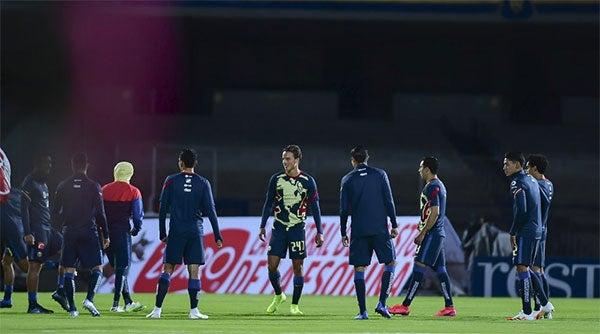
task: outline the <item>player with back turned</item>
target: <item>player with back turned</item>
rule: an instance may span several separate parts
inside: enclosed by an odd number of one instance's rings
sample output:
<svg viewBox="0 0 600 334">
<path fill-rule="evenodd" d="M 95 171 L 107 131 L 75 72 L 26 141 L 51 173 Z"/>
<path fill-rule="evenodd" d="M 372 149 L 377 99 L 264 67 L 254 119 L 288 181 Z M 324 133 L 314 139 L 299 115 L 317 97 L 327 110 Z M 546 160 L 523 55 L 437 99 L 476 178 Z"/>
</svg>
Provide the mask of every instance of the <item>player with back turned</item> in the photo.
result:
<svg viewBox="0 0 600 334">
<path fill-rule="evenodd" d="M 199 266 L 205 264 L 203 215 L 207 216 L 210 221 L 217 247 L 222 248 L 223 240 L 220 233 L 214 201 L 210 184 L 208 180 L 194 172 L 194 167 L 198 164 L 195 152 L 189 149 L 185 149 L 180 152 L 178 163 L 180 173 L 169 175 L 165 180 L 160 197 L 159 222 L 159 239 L 166 243 L 163 262 L 163 271 L 158 280 L 155 306 L 152 312 L 148 314 L 145 318 L 160 318 L 162 313 L 162 306 L 170 285 L 170 280 L 176 264 L 181 264 L 182 258 L 187 267 L 189 276 L 188 287 L 190 306 L 189 319 L 208 319 L 207 315 L 201 313 L 198 307 L 199 295 L 201 288 Z M 168 235 L 166 228 L 166 220 L 167 212 L 171 212 Z"/>
<path fill-rule="evenodd" d="M 288 145 L 283 150 L 281 158 L 284 169 L 272 175 L 269 182 L 260 225 L 259 236 L 260 240 L 264 242 L 266 237 L 265 227 L 268 219 L 273 214 L 274 218 L 267 256 L 269 280 L 274 289 L 275 295 L 272 302 L 267 308 L 266 313 L 274 313 L 287 298 L 281 287 L 281 275 L 278 269 L 281 259 L 286 257 L 289 249 L 289 257 L 292 261 L 294 277 L 293 282 L 294 287 L 292 301 L 290 308 L 290 315 L 304 315 L 298 305 L 304 284 L 303 264 L 306 257 L 306 246 L 305 223 L 308 205 L 310 205 L 317 231 L 315 238 L 316 247 L 321 247 L 323 243 L 323 233 L 322 229 L 317 185 L 313 177 L 298 168 L 303 155 L 299 145 Z"/>
</svg>

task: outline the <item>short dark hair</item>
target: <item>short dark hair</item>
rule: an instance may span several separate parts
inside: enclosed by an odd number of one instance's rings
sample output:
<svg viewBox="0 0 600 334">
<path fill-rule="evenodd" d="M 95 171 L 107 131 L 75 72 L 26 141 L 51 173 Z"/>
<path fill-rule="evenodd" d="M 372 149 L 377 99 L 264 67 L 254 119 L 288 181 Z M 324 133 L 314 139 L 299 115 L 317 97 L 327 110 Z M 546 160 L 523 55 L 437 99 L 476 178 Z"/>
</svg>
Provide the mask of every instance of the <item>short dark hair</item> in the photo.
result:
<svg viewBox="0 0 600 334">
<path fill-rule="evenodd" d="M 195 165 L 197 158 L 195 151 L 192 149 L 184 149 L 180 152 L 179 156 L 179 160 L 183 162 L 184 166 L 187 168 L 193 168 Z"/>
<path fill-rule="evenodd" d="M 78 171 L 87 169 L 88 163 L 88 159 L 86 154 L 82 152 L 78 152 L 73 155 L 71 159 L 72 167 L 74 170 Z"/>
<path fill-rule="evenodd" d="M 287 146 L 282 150 L 285 152 L 291 152 L 294 156 L 295 159 L 302 159 L 302 152 L 299 146 L 297 145 L 292 144 Z"/>
<path fill-rule="evenodd" d="M 437 174 L 437 173 L 439 169 L 439 161 L 434 157 L 432 156 L 422 157 L 423 165 L 423 167 L 425 167 L 429 168 L 432 174 Z"/>
<path fill-rule="evenodd" d="M 522 168 L 525 164 L 525 158 L 522 152 L 514 151 L 513 152 L 509 152 L 505 153 L 504 158 L 510 161 L 517 162 L 519 162 Z"/>
<path fill-rule="evenodd" d="M 368 150 L 364 147 L 360 145 L 357 145 L 359 146 L 355 146 L 350 152 L 350 156 L 351 155 L 353 159 L 359 163 L 363 163 L 367 161 L 369 157 Z"/>
<path fill-rule="evenodd" d="M 534 167 L 534 165 L 541 174 L 545 174 L 546 171 L 548 167 L 548 162 L 547 157 L 541 154 L 531 154 L 527 159 L 527 161 L 530 167 Z"/>
</svg>

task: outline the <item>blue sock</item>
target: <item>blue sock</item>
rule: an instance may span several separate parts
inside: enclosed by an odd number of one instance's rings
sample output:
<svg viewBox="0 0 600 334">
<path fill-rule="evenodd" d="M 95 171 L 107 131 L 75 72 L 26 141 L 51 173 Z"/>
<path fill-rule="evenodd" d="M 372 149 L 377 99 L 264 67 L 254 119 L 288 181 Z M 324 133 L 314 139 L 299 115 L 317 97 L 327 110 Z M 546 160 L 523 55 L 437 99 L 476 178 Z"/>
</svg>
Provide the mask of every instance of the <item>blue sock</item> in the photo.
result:
<svg viewBox="0 0 600 334">
<path fill-rule="evenodd" d="M 402 304 L 408 307 L 411 303 L 419 289 L 425 271 L 425 267 L 419 266 L 415 264 L 413 267 L 412 280 L 410 284 L 408 289 L 407 294 Z"/>
<path fill-rule="evenodd" d="M 29 303 L 36 303 L 37 301 L 37 292 L 35 291 L 33 292 L 28 292 L 28 297 Z"/>
<path fill-rule="evenodd" d="M 549 299 L 550 297 L 549 283 L 548 282 L 547 277 L 544 272 L 543 274 L 540 274 L 540 278 L 542 283 L 543 289 L 545 293 L 547 298 Z"/>
<path fill-rule="evenodd" d="M 382 306 L 386 306 L 387 299 L 390 293 L 391 289 L 391 284 L 393 281 L 395 270 L 395 265 L 386 265 L 381 279 L 381 288 L 379 297 L 379 301 Z"/>
<path fill-rule="evenodd" d="M 123 280 L 122 295 L 126 306 L 127 305 L 133 303 L 133 301 L 130 294 L 129 289 L 128 281 L 127 276 L 124 276 Z"/>
<path fill-rule="evenodd" d="M 75 284 L 74 279 L 74 273 L 66 273 L 64 274 L 65 278 L 65 294 L 70 306 L 70 311 L 72 311 L 76 310 L 74 299 Z"/>
<path fill-rule="evenodd" d="M 365 277 L 365 273 L 363 272 L 355 271 L 354 274 L 354 281 L 359 310 L 361 314 L 365 312 L 366 310 L 366 294 Z"/>
<path fill-rule="evenodd" d="M 298 305 L 302 292 L 304 284 L 304 279 L 303 275 L 298 277 L 294 276 L 293 280 L 294 290 L 293 288 L 293 293 L 292 304 L 297 305 Z"/>
<path fill-rule="evenodd" d="M 445 266 L 441 266 L 436 269 L 436 274 L 439 281 L 441 290 L 443 294 L 446 308 L 447 307 L 453 306 L 452 294 L 450 280 Z"/>
<path fill-rule="evenodd" d="M 521 298 L 522 299 L 523 311 L 526 314 L 531 314 L 532 310 L 531 305 L 531 282 L 529 270 L 521 273 L 518 273 L 518 281 Z"/>
<path fill-rule="evenodd" d="M 543 290 L 542 284 L 540 278 L 541 273 L 533 273 L 533 275 L 530 274 L 533 291 L 535 295 L 536 299 L 538 299 L 540 304 L 542 305 L 546 305 L 548 301 L 548 299 L 546 295 Z"/>
<path fill-rule="evenodd" d="M 102 274 L 101 270 L 97 269 L 93 270 L 92 269 L 91 275 L 88 286 L 88 290 L 86 298 L 87 299 L 92 302 L 93 302 L 94 297 L 100 282 L 100 278 Z"/>
<path fill-rule="evenodd" d="M 124 270 L 123 268 L 119 268 L 115 270 L 115 279 L 114 288 L 113 301 L 113 305 L 114 307 L 118 306 L 120 300 L 121 292 L 123 287 L 124 275 Z"/>
<path fill-rule="evenodd" d="M 280 272 L 278 271 L 274 274 L 269 274 L 269 279 L 276 295 L 280 295 L 282 293 L 280 277 Z"/>
<path fill-rule="evenodd" d="M 11 300 L 11 296 L 13 291 L 13 285 L 4 285 L 4 300 Z"/>
<path fill-rule="evenodd" d="M 188 282 L 188 291 L 190 299 L 190 309 L 192 309 L 197 308 L 199 299 L 199 295 L 201 284 L 200 280 L 198 279 L 189 279 Z"/>
<path fill-rule="evenodd" d="M 162 273 L 158 281 L 157 289 L 156 300 L 155 306 L 160 308 L 162 305 L 169 288 L 171 276 L 167 273 Z"/>
</svg>

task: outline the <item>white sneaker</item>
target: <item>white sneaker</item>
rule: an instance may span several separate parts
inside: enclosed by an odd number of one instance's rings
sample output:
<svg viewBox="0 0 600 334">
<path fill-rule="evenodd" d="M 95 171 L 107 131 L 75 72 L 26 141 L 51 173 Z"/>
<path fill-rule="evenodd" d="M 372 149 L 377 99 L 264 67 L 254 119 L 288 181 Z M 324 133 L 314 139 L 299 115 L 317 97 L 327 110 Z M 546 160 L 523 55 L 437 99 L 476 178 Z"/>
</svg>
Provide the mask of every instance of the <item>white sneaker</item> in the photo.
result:
<svg viewBox="0 0 600 334">
<path fill-rule="evenodd" d="M 199 308 L 195 308 L 190 310 L 189 317 L 191 319 L 207 319 L 210 318 L 206 315 L 201 313 L 198 309 Z"/>
<path fill-rule="evenodd" d="M 100 316 L 100 312 L 96 309 L 95 305 L 90 300 L 86 299 L 85 299 L 82 304 L 84 309 L 88 310 L 93 317 L 98 317 Z"/>
<path fill-rule="evenodd" d="M 131 303 L 126 305 L 124 311 L 127 312 L 136 312 L 142 310 L 146 308 L 146 306 L 138 302 L 133 302 Z"/>
<path fill-rule="evenodd" d="M 518 314 L 513 317 L 509 318 L 506 319 L 509 320 L 520 320 L 531 321 L 536 320 L 536 318 L 533 312 L 529 314 L 526 314 L 521 310 Z"/>
<path fill-rule="evenodd" d="M 161 318 L 161 315 L 162 309 L 155 306 L 152 312 L 147 315 L 146 314 L 146 318 Z"/>
<path fill-rule="evenodd" d="M 121 312 L 125 312 L 125 309 L 121 306 L 114 306 L 110 308 L 110 312 L 116 312 L 120 313 Z"/>
<path fill-rule="evenodd" d="M 553 318 L 552 313 L 548 313 L 544 315 L 543 318 L 550 320 Z"/>
<path fill-rule="evenodd" d="M 542 317 L 542 313 L 541 310 L 532 310 L 532 315 L 533 315 L 535 319 L 540 319 Z"/>
<path fill-rule="evenodd" d="M 552 319 L 552 315 L 551 315 L 554 311 L 555 309 L 553 305 L 549 300 L 548 303 L 545 305 L 541 307 L 541 316 L 544 316 L 542 317 Z M 549 314 L 549 318 L 548 316 Z"/>
</svg>

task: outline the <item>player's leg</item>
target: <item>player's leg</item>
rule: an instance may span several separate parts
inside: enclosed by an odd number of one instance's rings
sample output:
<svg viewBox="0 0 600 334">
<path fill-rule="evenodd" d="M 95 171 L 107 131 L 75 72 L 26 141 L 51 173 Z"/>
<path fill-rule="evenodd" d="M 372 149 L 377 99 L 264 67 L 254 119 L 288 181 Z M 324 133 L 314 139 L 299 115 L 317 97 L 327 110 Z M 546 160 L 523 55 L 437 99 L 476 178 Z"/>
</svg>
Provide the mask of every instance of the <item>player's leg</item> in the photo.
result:
<svg viewBox="0 0 600 334">
<path fill-rule="evenodd" d="M 0 303 L 0 308 L 12 308 L 12 294 L 14 286 L 14 282 L 15 274 L 14 269 L 12 264 L 14 259 L 10 254 L 10 250 L 8 248 L 3 252 L 2 263 L 4 283 L 4 296 Z"/>
<path fill-rule="evenodd" d="M 287 246 L 286 231 L 276 228 L 273 229 L 269 243 L 269 249 L 267 253 L 267 258 L 268 274 L 269 280 L 273 288 L 275 295 L 272 302 L 268 307 L 266 311 L 268 313 L 275 313 L 281 304 L 287 300 L 287 298 L 281 287 L 281 275 L 278 269 L 281 259 L 285 257 L 287 252 Z"/>
<path fill-rule="evenodd" d="M 205 263 L 204 254 L 203 237 L 198 234 L 198 235 L 188 240 L 187 246 L 184 250 L 184 263 L 187 264 L 189 277 L 188 282 L 188 291 L 190 302 L 190 307 L 189 318 L 194 319 L 208 319 L 207 315 L 202 314 L 198 308 L 199 294 L 201 287 L 199 272 L 199 266 Z"/>
<path fill-rule="evenodd" d="M 444 239 L 442 236 L 441 241 L 441 248 L 437 259 L 435 263 L 432 267 L 436 273 L 437 278 L 440 285 L 440 289 L 444 298 L 445 307 L 433 316 L 456 316 L 456 311 L 453 304 L 451 282 L 446 268 L 446 264 L 444 244 Z"/>
<path fill-rule="evenodd" d="M 29 307 L 27 313 L 44 314 L 54 313 L 54 312 L 39 305 L 37 297 L 39 282 L 39 276 L 42 268 L 42 264 L 48 259 L 49 251 L 49 232 L 41 230 L 39 231 L 34 231 L 33 234 L 35 238 L 35 244 L 29 248 L 29 264 L 26 279 L 26 283 L 28 294 Z"/>
<path fill-rule="evenodd" d="M 181 264 L 181 260 L 183 256 L 186 240 L 182 238 L 177 238 L 173 236 L 169 235 L 165 246 L 163 264 L 163 271 L 158 280 L 154 310 L 145 317 L 148 318 L 161 318 L 162 306 L 170 285 L 171 276 L 176 264 Z"/>
<path fill-rule="evenodd" d="M 71 317 L 75 317 L 79 315 L 75 302 L 75 280 L 74 282 L 75 274 L 75 270 L 78 260 L 77 246 L 79 243 L 73 234 L 65 234 L 62 242 L 60 264 L 64 269 L 64 282 L 65 294 L 69 307 L 69 312 Z"/>
<path fill-rule="evenodd" d="M 292 261 L 293 273 L 294 273 L 293 284 L 294 288 L 293 293 L 292 302 L 290 306 L 290 313 L 293 315 L 303 315 L 303 312 L 299 308 L 298 304 L 301 297 L 304 284 L 303 265 L 305 257 L 306 259 L 305 235 L 304 224 L 298 224 L 288 231 L 289 249 L 289 253 Z"/>
<path fill-rule="evenodd" d="M 378 304 L 375 309 L 375 311 L 384 317 L 390 318 L 391 316 L 387 309 L 386 303 L 390 293 L 395 271 L 395 261 L 396 255 L 393 240 L 388 233 L 382 233 L 376 237 L 373 244 L 374 250 L 380 263 L 385 265 L 384 271 L 381 278 L 381 285 Z"/>
<path fill-rule="evenodd" d="M 509 320 L 534 320 L 535 318 L 532 312 L 533 312 L 531 304 L 531 277 L 529 267 L 532 263 L 533 258 L 534 246 L 533 240 L 526 239 L 517 235 L 516 240 L 516 248 L 514 252 L 513 263 L 515 264 L 517 273 L 517 282 L 518 290 L 522 303 L 522 309 L 520 313 L 511 318 L 506 318 Z"/>
<path fill-rule="evenodd" d="M 67 313 L 70 309 L 66 296 L 64 284 L 65 277 L 64 276 L 65 272 L 63 266 L 59 265 L 58 267 L 57 280 L 57 289 L 51 295 L 52 299 L 56 301 Z M 50 234 L 49 247 L 49 256 L 53 256 L 60 253 L 64 236 L 53 228 L 52 229 Z"/>
<path fill-rule="evenodd" d="M 349 264 L 354 266 L 354 283 L 356 296 L 359 309 L 359 313 L 353 318 L 356 320 L 361 320 L 368 319 L 366 304 L 366 292 L 365 273 L 366 267 L 370 264 L 370 260 L 372 255 L 372 249 L 368 238 L 355 237 L 350 239 L 349 252 Z"/>
<path fill-rule="evenodd" d="M 89 311 L 92 316 L 95 317 L 101 316 L 94 304 L 94 297 L 99 286 L 102 275 L 102 248 L 97 231 L 91 231 L 81 236 L 81 243 L 77 245 L 78 249 L 77 253 L 79 256 L 80 263 L 82 268 L 89 268 L 90 272 L 90 277 L 88 283 L 88 290 L 85 298 L 82 304 L 83 308 Z"/>
</svg>

